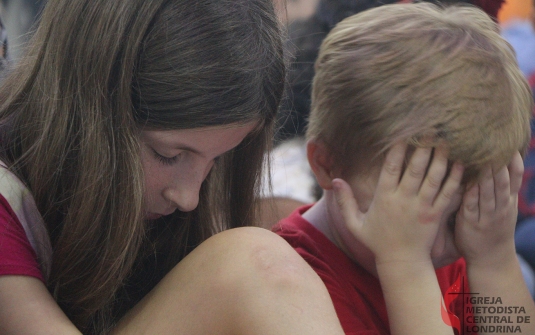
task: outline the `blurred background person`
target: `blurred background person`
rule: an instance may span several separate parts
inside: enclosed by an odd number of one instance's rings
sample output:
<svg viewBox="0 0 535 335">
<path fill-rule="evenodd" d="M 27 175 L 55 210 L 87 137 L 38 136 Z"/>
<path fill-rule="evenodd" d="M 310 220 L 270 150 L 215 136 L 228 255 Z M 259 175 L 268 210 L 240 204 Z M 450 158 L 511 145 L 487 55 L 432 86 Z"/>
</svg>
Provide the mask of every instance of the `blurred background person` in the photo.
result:
<svg viewBox="0 0 535 335">
<path fill-rule="evenodd" d="M 20 56 L 23 51 L 24 46 L 29 40 L 31 28 L 37 20 L 40 12 L 47 0 L 0 0 L 0 15 L 7 31 L 7 37 L 9 41 L 9 56 L 12 61 L 16 61 Z"/>
<path fill-rule="evenodd" d="M 317 5 L 319 0 L 274 0 L 277 12 L 282 21 L 287 24 L 292 22 L 301 20 L 305 20 L 314 14 Z"/>
<path fill-rule="evenodd" d="M 528 79 L 530 76 L 535 75 L 535 0 L 530 0 L 530 6 L 525 15 L 521 16 L 514 16 L 508 20 L 502 23 L 502 35 L 513 47 L 517 55 L 517 59 L 520 69 Z"/>
<path fill-rule="evenodd" d="M 2 78 L 4 71 L 7 67 L 8 63 L 8 43 L 7 32 L 0 15 L 0 79 Z"/>
<path fill-rule="evenodd" d="M 525 169 L 522 186 L 519 195 L 519 212 L 515 238 L 517 252 L 529 263 L 532 268 L 535 268 L 535 122 L 532 118 L 531 125 L 532 137 L 529 149 L 524 161 Z M 530 0 L 530 6 L 526 16 L 521 15 L 514 17 L 503 25 L 503 35 L 515 49 L 519 66 L 528 80 L 535 98 L 535 0 Z"/>
</svg>

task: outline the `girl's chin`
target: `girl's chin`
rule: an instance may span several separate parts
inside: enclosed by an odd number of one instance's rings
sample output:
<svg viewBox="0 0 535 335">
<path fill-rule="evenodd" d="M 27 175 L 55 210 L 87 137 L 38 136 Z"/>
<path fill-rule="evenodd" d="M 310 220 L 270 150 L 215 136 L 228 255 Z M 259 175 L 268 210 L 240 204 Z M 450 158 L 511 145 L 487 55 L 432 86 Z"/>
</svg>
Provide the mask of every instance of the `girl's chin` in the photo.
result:
<svg viewBox="0 0 535 335">
<path fill-rule="evenodd" d="M 163 216 L 164 215 L 153 213 L 148 213 L 145 215 L 145 219 L 150 221 L 152 220 L 156 220 Z"/>
</svg>

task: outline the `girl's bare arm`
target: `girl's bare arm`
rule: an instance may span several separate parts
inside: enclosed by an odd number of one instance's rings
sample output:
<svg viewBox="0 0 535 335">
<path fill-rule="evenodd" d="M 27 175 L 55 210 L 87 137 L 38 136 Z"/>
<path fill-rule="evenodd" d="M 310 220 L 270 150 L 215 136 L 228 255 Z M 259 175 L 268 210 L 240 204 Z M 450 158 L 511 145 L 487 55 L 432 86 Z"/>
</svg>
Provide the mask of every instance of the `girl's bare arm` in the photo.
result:
<svg viewBox="0 0 535 335">
<path fill-rule="evenodd" d="M 23 276 L 0 276 L 0 333 L 6 335 L 32 334 L 39 335 L 43 334 L 58 335 L 70 335 L 81 334 L 79 330 L 73 325 L 54 300 L 43 283 L 39 280 L 33 277 Z"/>
</svg>

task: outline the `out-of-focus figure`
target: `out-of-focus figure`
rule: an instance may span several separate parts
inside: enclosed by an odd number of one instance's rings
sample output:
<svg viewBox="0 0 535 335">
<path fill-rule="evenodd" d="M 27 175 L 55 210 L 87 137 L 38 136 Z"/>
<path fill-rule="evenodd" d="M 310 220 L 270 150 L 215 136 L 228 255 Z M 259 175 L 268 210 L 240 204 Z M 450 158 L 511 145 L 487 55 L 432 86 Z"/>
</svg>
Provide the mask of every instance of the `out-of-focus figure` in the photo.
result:
<svg viewBox="0 0 535 335">
<path fill-rule="evenodd" d="M 295 21 L 305 20 L 313 15 L 316 9 L 319 0 L 274 0 L 278 14 L 282 21 L 289 24 Z"/>
<path fill-rule="evenodd" d="M 1 18 L 0 16 L 0 78 L 2 78 L 2 74 L 7 67 L 8 57 L 8 44 L 7 31 L 5 27 Z"/>
<path fill-rule="evenodd" d="M 524 75 L 528 77 L 535 75 L 535 1 L 532 0 L 531 15 L 526 19 L 520 19 L 516 18 L 506 22 L 503 25 L 502 34 L 507 41 L 512 45 L 516 53 L 519 66 Z"/>
<path fill-rule="evenodd" d="M 524 172 L 522 185 L 519 194 L 519 209 L 515 238 L 517 251 L 529 264 L 533 268 L 535 268 L 535 245 L 534 241 L 535 235 L 535 126 L 535 120 L 531 119 L 531 126 L 532 136 L 529 148 L 524 160 Z M 535 0 L 531 0 L 530 16 L 522 18 L 514 18 L 507 21 L 503 24 L 502 35 L 511 45 L 515 51 L 519 66 L 523 73 L 528 79 L 531 88 L 535 99 Z"/>
<path fill-rule="evenodd" d="M 39 13 L 46 2 L 46 0 L 0 0 L 0 13 L 9 41 L 9 58 L 16 61 L 19 57 L 25 44 L 29 41 L 31 26 L 38 20 Z"/>
</svg>

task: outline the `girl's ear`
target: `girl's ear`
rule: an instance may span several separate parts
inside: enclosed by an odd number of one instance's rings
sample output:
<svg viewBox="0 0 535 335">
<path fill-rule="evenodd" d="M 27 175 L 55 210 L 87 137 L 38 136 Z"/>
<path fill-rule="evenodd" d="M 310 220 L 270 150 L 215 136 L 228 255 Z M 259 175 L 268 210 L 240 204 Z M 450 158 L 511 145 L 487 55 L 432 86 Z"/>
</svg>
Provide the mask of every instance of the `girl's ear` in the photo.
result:
<svg viewBox="0 0 535 335">
<path fill-rule="evenodd" d="M 332 189 L 332 180 L 336 177 L 332 170 L 334 169 L 332 156 L 327 147 L 322 141 L 316 140 L 309 140 L 307 143 L 307 156 L 309 163 L 318 183 L 322 189 L 327 190 Z"/>
</svg>

